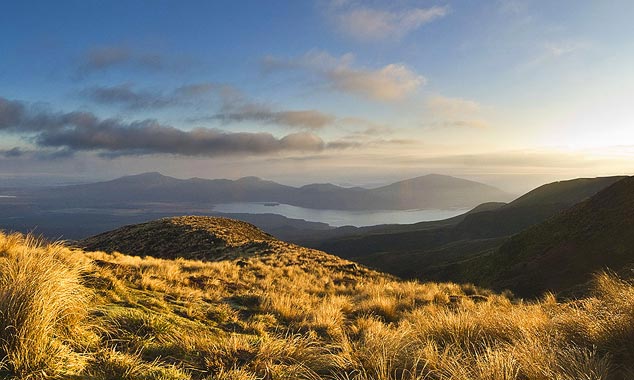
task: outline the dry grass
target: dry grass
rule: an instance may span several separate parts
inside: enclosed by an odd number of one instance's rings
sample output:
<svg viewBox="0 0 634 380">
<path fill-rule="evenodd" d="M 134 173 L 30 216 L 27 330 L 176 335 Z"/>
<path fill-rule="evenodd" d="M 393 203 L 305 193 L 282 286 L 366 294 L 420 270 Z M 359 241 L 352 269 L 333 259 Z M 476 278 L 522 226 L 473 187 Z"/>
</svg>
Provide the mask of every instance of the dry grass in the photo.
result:
<svg viewBox="0 0 634 380">
<path fill-rule="evenodd" d="M 7 236 L 0 233 L 0 370 L 8 376 L 23 378 L 39 378 L 48 375 L 59 375 L 83 369 L 84 361 L 81 355 L 75 351 L 90 342 L 90 334 L 85 330 L 87 311 L 90 293 L 81 283 L 81 272 L 87 268 L 88 260 L 82 255 L 75 254 L 60 244 L 46 245 L 31 237 L 26 237 L 16 234 Z"/>
<path fill-rule="evenodd" d="M 598 275 L 593 296 L 577 301 L 559 302 L 551 294 L 528 304 L 466 285 L 402 282 L 369 270 L 361 274 L 350 271 L 350 264 L 314 251 L 292 248 L 269 254 L 216 262 L 143 258 L 113 253 L 72 251 L 59 244 L 45 245 L 25 236 L 0 234 L 0 349 L 3 376 L 21 378 L 164 379 L 200 379 L 249 380 L 254 379 L 429 380 L 460 379 L 468 380 L 625 379 L 634 377 L 634 285 L 609 274 Z"/>
</svg>

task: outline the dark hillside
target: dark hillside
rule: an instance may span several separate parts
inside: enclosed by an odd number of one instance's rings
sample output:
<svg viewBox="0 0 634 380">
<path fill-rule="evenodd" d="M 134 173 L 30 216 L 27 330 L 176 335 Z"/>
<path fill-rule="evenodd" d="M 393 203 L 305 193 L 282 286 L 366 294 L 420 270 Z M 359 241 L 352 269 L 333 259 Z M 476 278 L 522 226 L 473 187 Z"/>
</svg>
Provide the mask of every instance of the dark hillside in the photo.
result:
<svg viewBox="0 0 634 380">
<path fill-rule="evenodd" d="M 473 274 L 480 272 L 481 284 L 489 284 L 499 289 L 508 288 L 522 296 L 534 296 L 546 291 L 564 291 L 590 280 L 593 272 L 608 268 L 617 271 L 634 262 L 634 178 L 629 177 L 616 183 L 587 200 L 560 215 L 533 227 L 513 237 L 495 252 L 471 263 L 474 267 Z"/>
</svg>

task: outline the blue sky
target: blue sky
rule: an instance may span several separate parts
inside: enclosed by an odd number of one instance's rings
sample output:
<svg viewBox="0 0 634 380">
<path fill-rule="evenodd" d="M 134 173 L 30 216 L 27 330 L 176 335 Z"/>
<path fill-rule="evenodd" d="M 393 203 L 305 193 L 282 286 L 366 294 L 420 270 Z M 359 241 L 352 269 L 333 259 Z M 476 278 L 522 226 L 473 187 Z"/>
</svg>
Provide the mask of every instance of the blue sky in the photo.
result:
<svg viewBox="0 0 634 380">
<path fill-rule="evenodd" d="M 346 184 L 371 184 L 435 172 L 482 180 L 518 192 L 549 179 L 629 173 L 634 153 L 634 112 L 629 104 L 634 92 L 634 30 L 631 25 L 632 1 L 542 1 L 520 0 L 463 1 L 401 0 L 389 2 L 327 0 L 321 1 L 119 1 L 6 1 L 0 14 L 0 176 L 49 176 L 96 179 L 155 169 L 179 177 L 238 177 L 251 174 L 294 184 L 316 181 Z"/>
</svg>

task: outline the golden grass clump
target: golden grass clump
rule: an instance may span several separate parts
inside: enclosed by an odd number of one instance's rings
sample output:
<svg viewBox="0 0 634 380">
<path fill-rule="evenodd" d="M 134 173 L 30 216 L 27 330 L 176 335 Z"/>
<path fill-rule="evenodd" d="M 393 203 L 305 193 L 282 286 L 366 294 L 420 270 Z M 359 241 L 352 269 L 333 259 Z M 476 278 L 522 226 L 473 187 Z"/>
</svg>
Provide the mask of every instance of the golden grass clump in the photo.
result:
<svg viewBox="0 0 634 380">
<path fill-rule="evenodd" d="M 84 359 L 77 351 L 82 343 L 78 338 L 85 337 L 86 318 L 90 292 L 82 285 L 81 276 L 88 263 L 83 256 L 71 251 L 60 244 L 46 244 L 32 237 L 17 234 L 7 235 L 0 233 L 0 372 L 9 377 L 24 378 L 35 378 L 72 373 L 81 370 L 85 363 Z"/>
</svg>

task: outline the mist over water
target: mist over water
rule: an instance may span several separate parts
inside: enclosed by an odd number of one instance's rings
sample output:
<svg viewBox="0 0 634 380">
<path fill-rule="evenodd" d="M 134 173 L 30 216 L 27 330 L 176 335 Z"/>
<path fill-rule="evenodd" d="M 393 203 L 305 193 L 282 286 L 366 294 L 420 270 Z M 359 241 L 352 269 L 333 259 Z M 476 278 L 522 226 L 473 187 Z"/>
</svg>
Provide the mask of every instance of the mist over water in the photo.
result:
<svg viewBox="0 0 634 380">
<path fill-rule="evenodd" d="M 214 206 L 213 211 L 225 213 L 275 214 L 295 219 L 302 219 L 313 222 L 323 222 L 335 227 L 350 225 L 359 227 L 383 224 L 408 224 L 420 222 L 447 219 L 467 212 L 470 209 L 450 209 L 446 210 L 438 209 L 412 210 L 384 210 L 362 211 L 332 210 L 318 210 L 282 204 L 251 202 L 218 204 Z"/>
</svg>

